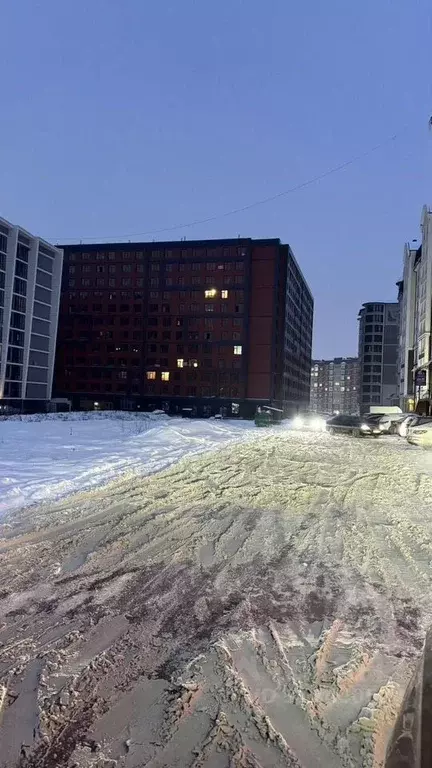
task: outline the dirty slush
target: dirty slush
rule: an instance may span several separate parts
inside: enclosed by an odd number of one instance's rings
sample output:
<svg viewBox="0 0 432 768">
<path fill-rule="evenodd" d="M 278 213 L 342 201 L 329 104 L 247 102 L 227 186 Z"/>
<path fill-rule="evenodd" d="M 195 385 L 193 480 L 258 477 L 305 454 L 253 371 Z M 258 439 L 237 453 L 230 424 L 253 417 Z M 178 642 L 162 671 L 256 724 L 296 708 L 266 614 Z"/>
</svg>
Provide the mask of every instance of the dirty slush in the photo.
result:
<svg viewBox="0 0 432 768">
<path fill-rule="evenodd" d="M 429 521 L 432 498 L 432 477 L 419 468 L 418 455 L 403 450 L 401 445 L 347 440 L 286 433 L 221 449 L 216 453 L 182 461 L 173 468 L 148 478 L 119 480 L 102 490 L 83 493 L 57 503 L 21 511 L 0 527 L 0 765 L 9 768 L 162 768 L 166 765 L 193 768 L 254 768 L 382 766 L 388 740 L 430 619 L 432 527 Z"/>
</svg>

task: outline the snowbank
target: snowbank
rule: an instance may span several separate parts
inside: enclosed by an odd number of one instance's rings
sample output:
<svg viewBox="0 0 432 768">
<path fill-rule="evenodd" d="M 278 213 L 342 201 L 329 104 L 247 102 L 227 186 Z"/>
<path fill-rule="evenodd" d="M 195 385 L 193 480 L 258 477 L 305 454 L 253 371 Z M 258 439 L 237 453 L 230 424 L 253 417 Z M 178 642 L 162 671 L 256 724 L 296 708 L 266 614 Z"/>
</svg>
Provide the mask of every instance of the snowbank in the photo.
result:
<svg viewBox="0 0 432 768">
<path fill-rule="evenodd" d="M 253 426 L 250 422 L 230 421 L 193 421 L 169 418 L 164 414 L 141 414 L 122 412 L 101 412 L 97 413 L 40 414 L 33 416 L 19 416 L 0 422 L 0 516 L 33 503 L 49 501 L 74 492 L 102 485 L 125 473 L 148 474 L 166 468 L 185 456 L 213 449 L 251 434 Z"/>
</svg>

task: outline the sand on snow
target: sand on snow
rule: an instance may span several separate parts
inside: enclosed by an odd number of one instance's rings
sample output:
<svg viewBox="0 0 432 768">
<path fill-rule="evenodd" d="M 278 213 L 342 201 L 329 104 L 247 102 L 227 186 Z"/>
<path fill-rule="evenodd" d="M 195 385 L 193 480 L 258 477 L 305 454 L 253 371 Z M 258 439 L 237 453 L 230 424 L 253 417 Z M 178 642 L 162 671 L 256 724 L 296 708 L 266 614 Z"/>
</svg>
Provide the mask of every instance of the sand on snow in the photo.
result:
<svg viewBox="0 0 432 768">
<path fill-rule="evenodd" d="M 298 766 L 317 768 L 383 765 L 387 742 L 431 617 L 432 479 L 429 456 L 397 439 L 366 441 L 276 430 L 202 456 L 181 460 L 175 467 L 147 478 L 119 479 L 103 490 L 89 491 L 52 504 L 19 513 L 0 529 L 0 708 L 0 766 L 126 768 L 176 766 L 195 768 Z"/>
</svg>

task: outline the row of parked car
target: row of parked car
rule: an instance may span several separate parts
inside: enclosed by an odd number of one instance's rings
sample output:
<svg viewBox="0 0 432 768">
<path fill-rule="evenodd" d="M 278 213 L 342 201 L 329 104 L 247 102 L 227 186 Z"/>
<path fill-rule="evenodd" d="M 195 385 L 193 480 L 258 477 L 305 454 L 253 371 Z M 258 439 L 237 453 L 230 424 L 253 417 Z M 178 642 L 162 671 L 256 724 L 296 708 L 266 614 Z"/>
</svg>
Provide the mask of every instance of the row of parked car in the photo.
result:
<svg viewBox="0 0 432 768">
<path fill-rule="evenodd" d="M 331 434 L 346 434 L 358 437 L 372 437 L 377 438 L 384 435 L 395 434 L 407 439 L 410 443 L 427 447 L 432 445 L 432 418 L 413 414 L 394 413 L 388 414 L 377 413 L 364 415 L 362 417 L 344 414 L 336 414 L 330 417 L 321 416 L 317 414 L 307 413 L 294 418 L 291 426 L 295 429 L 304 429 L 316 431 L 326 431 Z"/>
</svg>

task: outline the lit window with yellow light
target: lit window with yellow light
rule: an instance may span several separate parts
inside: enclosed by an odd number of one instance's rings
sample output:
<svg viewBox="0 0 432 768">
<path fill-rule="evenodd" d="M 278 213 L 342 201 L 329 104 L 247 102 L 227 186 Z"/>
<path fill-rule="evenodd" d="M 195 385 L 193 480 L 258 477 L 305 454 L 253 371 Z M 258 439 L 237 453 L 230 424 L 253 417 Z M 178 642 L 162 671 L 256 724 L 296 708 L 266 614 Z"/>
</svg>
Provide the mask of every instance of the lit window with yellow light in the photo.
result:
<svg viewBox="0 0 432 768">
<path fill-rule="evenodd" d="M 210 299 L 215 298 L 217 294 L 217 290 L 215 288 L 205 289 L 205 298 Z"/>
<path fill-rule="evenodd" d="M 225 289 L 221 291 L 221 298 L 223 299 L 227 299 L 228 297 L 228 290 Z"/>
<path fill-rule="evenodd" d="M 179 368 L 183 368 L 184 366 L 184 359 L 180 358 L 178 359 L 177 360 L 177 367 Z"/>
<path fill-rule="evenodd" d="M 161 380 L 164 381 L 169 381 L 170 375 L 170 373 L 165 371 L 161 373 Z"/>
<path fill-rule="evenodd" d="M 242 355 L 242 346 L 240 345 L 235 345 L 234 348 L 234 355 Z"/>
<path fill-rule="evenodd" d="M 155 380 L 156 378 L 156 372 L 154 371 L 147 371 L 147 379 L 150 380 Z"/>
</svg>

